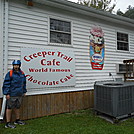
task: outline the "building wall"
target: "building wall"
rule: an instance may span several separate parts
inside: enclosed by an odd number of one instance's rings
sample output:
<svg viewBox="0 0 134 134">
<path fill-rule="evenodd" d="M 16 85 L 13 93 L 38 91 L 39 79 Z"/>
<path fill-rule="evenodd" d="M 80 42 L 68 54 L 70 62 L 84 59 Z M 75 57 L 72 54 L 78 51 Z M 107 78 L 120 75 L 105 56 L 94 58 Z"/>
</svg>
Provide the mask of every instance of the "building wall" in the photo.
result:
<svg viewBox="0 0 134 134">
<path fill-rule="evenodd" d="M 76 85 L 71 87 L 48 88 L 38 89 L 28 89 L 28 96 L 25 97 L 23 103 L 21 110 L 21 119 L 29 119 L 49 115 L 61 113 L 70 112 L 74 110 L 90 108 L 94 107 L 93 106 L 93 90 L 94 82 L 100 80 L 110 80 L 113 78 L 109 74 L 110 71 L 113 74 L 114 78 L 123 78 L 123 75 L 116 74 L 116 63 L 121 63 L 125 59 L 129 59 L 134 58 L 134 34 L 130 27 L 126 27 L 123 25 L 119 25 L 112 23 L 108 23 L 107 21 L 103 21 L 94 17 L 83 16 L 64 10 L 64 11 L 57 8 L 53 8 L 48 6 L 35 3 L 33 7 L 28 7 L 24 1 L 20 1 L 14 0 L 7 2 L 3 5 L 3 0 L 0 0 L 0 18 L 5 18 L 0 20 L 0 38 L 4 38 L 0 42 L 0 46 L 1 56 L 0 60 L 1 64 L 0 65 L 2 69 L 0 70 L 1 74 L 4 72 L 3 76 L 0 77 L 2 84 L 4 75 L 13 67 L 11 64 L 14 59 L 21 59 L 21 47 L 38 48 L 49 49 L 51 48 L 56 49 L 60 49 L 69 50 L 70 48 L 74 51 L 75 55 L 76 79 Z M 89 32 L 94 25 L 99 25 L 105 33 L 105 47 L 106 49 L 104 70 L 92 70 L 90 65 L 89 44 Z M 68 45 L 60 44 L 62 45 L 50 44 L 49 41 L 49 18 L 54 18 L 64 20 L 71 21 L 72 29 L 72 44 Z M 118 51 L 116 49 L 116 31 L 130 34 L 129 35 L 130 45 L 130 52 Z M 0 99 L 0 104 L 2 104 L 2 99 Z M 13 115 L 13 120 L 15 118 Z"/>
<path fill-rule="evenodd" d="M 62 49 L 66 50 L 70 49 L 74 50 L 75 55 L 76 77 L 76 86 L 74 87 L 50 88 L 51 89 L 46 88 L 42 89 L 28 89 L 29 93 L 27 94 L 39 94 L 61 92 L 71 91 L 86 90 L 93 89 L 94 82 L 98 80 L 109 80 L 113 78 L 109 74 L 110 71 L 115 78 L 123 78 L 123 75 L 116 74 L 116 63 L 121 63 L 125 59 L 134 58 L 134 36 L 133 31 L 124 27 L 120 25 L 120 27 L 113 24 L 108 25 L 106 21 L 103 21 L 96 18 L 92 18 L 80 15 L 66 11 L 62 11 L 57 8 L 52 8 L 48 6 L 42 5 L 35 3 L 33 7 L 28 7 L 24 1 L 17 1 L 13 0 L 9 1 L 8 12 L 8 44 L 7 42 L 8 48 L 8 53 L 7 58 L 4 59 L 4 64 L 7 60 L 8 69 L 5 64 L 4 67 L 5 73 L 7 72 L 6 69 L 10 70 L 12 67 L 11 62 L 15 59 L 20 59 L 21 55 L 21 47 L 40 48 L 47 48 Z M 105 34 L 105 49 L 106 47 L 105 61 L 104 70 L 91 70 L 89 51 L 89 32 L 92 26 L 99 25 L 103 30 Z M 71 21 L 72 27 L 72 42 L 71 46 L 50 44 L 49 41 L 49 19 L 50 17 L 64 20 Z M 129 33 L 130 45 L 130 52 L 118 51 L 116 49 L 116 33 L 117 31 L 125 33 Z"/>
<path fill-rule="evenodd" d="M 37 95 L 28 96 L 24 97 L 22 104 L 22 106 L 20 110 L 21 114 L 21 119 L 24 120 L 40 117 L 57 114 L 71 112 L 77 110 L 84 109 L 93 108 L 94 103 L 93 100 L 93 90 L 89 90 L 91 91 L 81 91 L 75 92 L 57 93 L 53 94 Z M 15 114 L 13 113 L 12 117 L 12 121 L 16 120 L 15 119 Z M 0 99 L 0 104 L 2 103 L 2 99 Z"/>
</svg>

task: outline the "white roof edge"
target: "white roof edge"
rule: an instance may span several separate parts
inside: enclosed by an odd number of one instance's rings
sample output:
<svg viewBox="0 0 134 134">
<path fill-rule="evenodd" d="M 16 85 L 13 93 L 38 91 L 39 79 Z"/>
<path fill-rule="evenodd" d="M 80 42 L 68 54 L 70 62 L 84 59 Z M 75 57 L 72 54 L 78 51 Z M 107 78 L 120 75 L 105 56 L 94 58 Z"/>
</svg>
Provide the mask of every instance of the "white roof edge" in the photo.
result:
<svg viewBox="0 0 134 134">
<path fill-rule="evenodd" d="M 87 16 L 92 16 L 96 18 L 104 19 L 104 20 L 108 19 L 107 21 L 113 22 L 121 24 L 128 26 L 130 26 L 134 28 L 134 20 L 126 17 L 115 15 L 108 12 L 100 11 L 102 10 L 97 10 L 93 8 L 87 7 L 73 2 L 65 0 L 33 0 L 34 2 L 43 4 L 55 7 L 55 8 L 59 8 L 67 10 L 75 13 L 75 12 L 79 14 L 83 14 Z"/>
</svg>

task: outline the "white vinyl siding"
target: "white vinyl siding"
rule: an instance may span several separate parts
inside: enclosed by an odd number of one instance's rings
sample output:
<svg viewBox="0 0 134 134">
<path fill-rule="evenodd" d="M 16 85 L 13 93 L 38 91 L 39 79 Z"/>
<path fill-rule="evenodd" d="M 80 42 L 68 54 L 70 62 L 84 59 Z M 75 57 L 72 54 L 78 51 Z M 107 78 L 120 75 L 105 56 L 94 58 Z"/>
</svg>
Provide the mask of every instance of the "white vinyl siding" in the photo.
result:
<svg viewBox="0 0 134 134">
<path fill-rule="evenodd" d="M 18 60 L 18 56 L 20 59 L 20 48 L 23 47 L 44 47 L 46 44 L 47 46 L 48 38 L 48 19 L 46 15 L 42 13 L 33 11 L 28 9 L 24 2 L 21 6 L 19 3 L 10 2 L 12 3 L 9 3 L 9 26 L 8 35 L 9 45 L 8 43 L 9 57 L 8 64 L 10 65 L 12 60 L 17 58 Z M 9 69 L 11 69 L 11 66 L 9 66 Z"/>
<path fill-rule="evenodd" d="M 123 78 L 124 75 L 116 74 L 116 63 L 122 63 L 124 59 L 130 59 L 134 58 L 134 35 L 132 31 L 128 30 L 127 31 L 129 34 L 130 52 L 122 52 L 116 50 L 116 29 L 124 31 L 126 30 L 115 26 L 111 26 L 104 24 L 94 22 L 91 18 L 85 20 L 85 19 L 75 17 L 63 14 L 65 12 L 57 13 L 52 10 L 50 11 L 46 11 L 46 7 L 42 5 L 38 8 L 39 5 L 34 4 L 34 6 L 30 8 L 26 6 L 25 1 L 17 1 L 13 0 L 9 2 L 8 32 L 8 71 L 12 68 L 11 64 L 12 60 L 21 58 L 21 47 L 40 48 L 47 48 L 62 49 L 66 50 L 72 48 L 70 49 L 74 50 L 75 55 L 76 77 L 76 86 L 74 87 L 51 88 L 37 89 L 30 89 L 30 94 L 38 92 L 39 93 L 44 93 L 63 92 L 67 91 L 88 90 L 94 88 L 94 82 L 100 80 L 111 80 L 113 77 L 109 76 L 109 71 L 113 76 L 115 78 Z M 104 32 L 105 46 L 105 51 L 104 70 L 92 70 L 90 65 L 89 42 L 89 38 L 90 30 L 92 26 L 96 25 L 96 24 L 100 26 Z M 71 21 L 71 31 L 72 31 L 71 35 L 72 39 L 71 40 L 72 46 L 56 45 L 49 44 L 49 18 L 53 18 L 53 16 L 62 19 Z"/>
</svg>

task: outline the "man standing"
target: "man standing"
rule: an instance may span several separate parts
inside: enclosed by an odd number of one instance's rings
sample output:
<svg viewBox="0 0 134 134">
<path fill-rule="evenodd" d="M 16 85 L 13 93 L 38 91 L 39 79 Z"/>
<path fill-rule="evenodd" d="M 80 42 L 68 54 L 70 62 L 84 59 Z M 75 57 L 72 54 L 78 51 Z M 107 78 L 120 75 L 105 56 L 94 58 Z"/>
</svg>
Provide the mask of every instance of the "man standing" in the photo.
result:
<svg viewBox="0 0 134 134">
<path fill-rule="evenodd" d="M 3 85 L 3 94 L 6 95 L 6 105 L 7 103 L 6 110 L 6 123 L 5 128 L 15 128 L 15 125 L 11 124 L 11 120 L 12 110 L 16 111 L 15 112 L 16 118 L 16 122 L 15 120 L 14 124 L 24 125 L 25 123 L 20 120 L 20 108 L 22 100 L 22 97 L 26 95 L 27 90 L 26 89 L 26 78 L 24 72 L 20 69 L 21 65 L 21 64 L 20 60 L 15 60 L 12 62 L 13 68 L 13 69 L 8 72 L 5 77 L 5 79 Z"/>
</svg>

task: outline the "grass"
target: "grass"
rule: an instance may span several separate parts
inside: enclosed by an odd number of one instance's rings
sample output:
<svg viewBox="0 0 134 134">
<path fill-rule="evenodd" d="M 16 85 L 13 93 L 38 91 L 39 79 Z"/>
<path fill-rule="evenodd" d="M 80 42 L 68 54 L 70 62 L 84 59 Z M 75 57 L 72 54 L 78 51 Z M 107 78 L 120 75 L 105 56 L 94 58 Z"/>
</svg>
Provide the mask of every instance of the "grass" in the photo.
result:
<svg viewBox="0 0 134 134">
<path fill-rule="evenodd" d="M 15 129 L 5 129 L 4 126 L 5 125 L 4 123 L 0 124 L 0 134 L 134 134 L 134 119 L 132 118 L 129 119 L 118 124 L 112 124 L 109 122 L 93 114 L 92 110 L 82 110 L 78 111 L 75 111 L 71 113 L 62 114 L 50 116 L 43 117 L 41 118 L 33 119 L 25 121 L 26 123 L 26 125 L 22 126 L 17 126 L 17 128 Z"/>
</svg>

